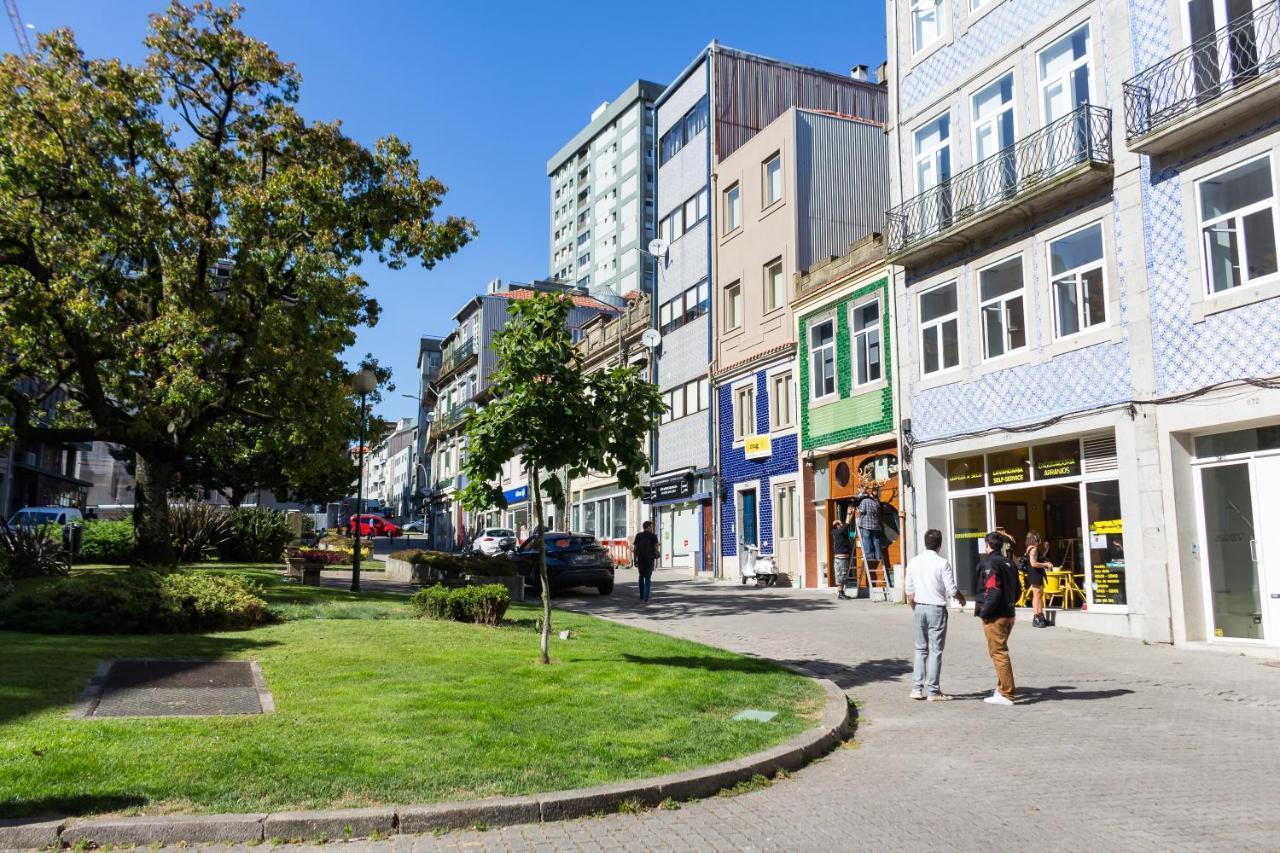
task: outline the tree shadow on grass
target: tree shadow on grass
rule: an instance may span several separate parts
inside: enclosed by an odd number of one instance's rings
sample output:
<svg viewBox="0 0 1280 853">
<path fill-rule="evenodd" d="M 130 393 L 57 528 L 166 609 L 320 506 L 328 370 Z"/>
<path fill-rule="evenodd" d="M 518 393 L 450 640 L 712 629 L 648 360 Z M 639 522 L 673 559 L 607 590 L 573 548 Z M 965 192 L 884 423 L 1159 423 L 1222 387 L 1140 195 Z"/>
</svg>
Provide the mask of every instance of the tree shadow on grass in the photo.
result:
<svg viewBox="0 0 1280 853">
<path fill-rule="evenodd" d="M 18 825 L 71 816 L 82 816 L 114 812 L 147 805 L 150 800 L 136 795 L 121 794 L 100 796 L 85 795 L 28 799 L 19 798 L 0 804 L 0 824 Z"/>
<path fill-rule="evenodd" d="M 814 613 L 835 610 L 838 603 L 833 596 L 818 593 L 705 583 L 681 579 L 655 581 L 652 600 L 646 607 L 638 604 L 635 581 L 620 582 L 611 595 L 606 596 L 578 589 L 556 593 L 561 607 L 606 617 L 640 616 L 651 621 L 678 621 L 693 617 L 739 616 L 745 614 Z"/>
</svg>

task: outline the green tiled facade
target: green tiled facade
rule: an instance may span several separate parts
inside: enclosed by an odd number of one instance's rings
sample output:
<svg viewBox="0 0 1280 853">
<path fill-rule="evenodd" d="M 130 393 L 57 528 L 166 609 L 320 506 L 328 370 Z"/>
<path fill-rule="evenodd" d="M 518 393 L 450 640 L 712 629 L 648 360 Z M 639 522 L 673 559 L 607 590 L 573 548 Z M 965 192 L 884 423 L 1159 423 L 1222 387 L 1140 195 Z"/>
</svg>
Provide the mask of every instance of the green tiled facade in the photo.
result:
<svg viewBox="0 0 1280 853">
<path fill-rule="evenodd" d="M 801 449 L 809 450 L 893 431 L 892 348 L 888 278 L 881 278 L 802 316 L 798 327 L 801 436 Z M 849 307 L 878 292 L 880 297 L 881 315 L 882 354 L 886 383 L 882 388 L 851 396 L 851 337 L 849 323 Z M 829 314 L 834 308 L 836 318 L 837 399 L 816 408 L 810 408 L 811 387 L 808 331 L 813 319 Z"/>
</svg>

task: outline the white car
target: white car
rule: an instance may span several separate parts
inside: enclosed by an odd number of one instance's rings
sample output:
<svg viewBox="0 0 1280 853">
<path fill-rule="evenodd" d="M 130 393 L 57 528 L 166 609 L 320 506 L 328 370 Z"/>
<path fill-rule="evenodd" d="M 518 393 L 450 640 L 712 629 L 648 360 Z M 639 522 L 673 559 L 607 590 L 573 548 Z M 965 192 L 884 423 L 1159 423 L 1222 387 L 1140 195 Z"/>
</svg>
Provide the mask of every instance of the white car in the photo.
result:
<svg viewBox="0 0 1280 853">
<path fill-rule="evenodd" d="M 83 517 L 79 509 L 59 506 L 45 506 L 43 507 L 26 507 L 16 512 L 9 520 L 9 527 L 38 527 L 48 524 L 65 525 L 71 523 L 83 523 Z"/>
<path fill-rule="evenodd" d="M 485 528 L 474 541 L 472 546 L 474 550 L 490 556 L 498 554 L 500 541 L 505 538 L 515 538 L 515 532 L 509 529 L 493 527 L 495 528 Z"/>
</svg>

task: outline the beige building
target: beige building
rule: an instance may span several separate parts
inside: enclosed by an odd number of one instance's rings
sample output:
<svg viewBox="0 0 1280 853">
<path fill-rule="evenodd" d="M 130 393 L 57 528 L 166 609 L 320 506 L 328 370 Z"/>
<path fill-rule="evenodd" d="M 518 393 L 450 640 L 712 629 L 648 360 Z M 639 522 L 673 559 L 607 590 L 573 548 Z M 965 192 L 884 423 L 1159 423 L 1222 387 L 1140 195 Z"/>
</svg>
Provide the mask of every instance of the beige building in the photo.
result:
<svg viewBox="0 0 1280 853">
<path fill-rule="evenodd" d="M 798 435 L 803 416 L 797 404 L 794 322 L 791 309 L 796 274 L 814 263 L 845 252 L 851 243 L 879 230 L 888 189 L 886 174 L 887 153 L 882 125 L 873 121 L 792 107 L 717 165 L 711 179 L 719 226 L 713 242 L 715 333 L 711 368 L 711 400 L 705 400 L 700 383 L 691 383 L 681 401 L 679 388 L 667 395 L 674 414 L 691 406 L 716 405 L 719 490 L 720 575 L 738 578 L 743 558 L 753 550 L 773 558 L 777 569 L 796 586 L 804 581 L 800 555 L 801 510 L 798 471 Z M 678 312 L 664 304 L 659 307 L 659 323 L 673 322 Z"/>
</svg>

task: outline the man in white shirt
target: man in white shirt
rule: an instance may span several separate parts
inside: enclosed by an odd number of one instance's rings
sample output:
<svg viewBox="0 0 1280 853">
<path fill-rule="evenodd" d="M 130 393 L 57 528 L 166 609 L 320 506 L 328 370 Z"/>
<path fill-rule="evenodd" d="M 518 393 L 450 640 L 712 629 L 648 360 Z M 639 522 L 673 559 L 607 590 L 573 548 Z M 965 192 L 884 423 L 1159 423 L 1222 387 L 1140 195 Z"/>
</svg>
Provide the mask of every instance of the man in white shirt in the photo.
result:
<svg viewBox="0 0 1280 853">
<path fill-rule="evenodd" d="M 950 563 L 938 553 L 942 542 L 942 533 L 936 529 L 928 529 L 924 535 L 925 551 L 912 558 L 906 568 L 905 595 L 914 615 L 915 653 L 911 699 L 924 700 L 933 701 L 944 701 L 951 698 L 941 692 L 939 682 L 942 656 L 945 643 L 948 618 L 947 603 L 950 598 L 956 600 L 961 607 L 965 606 L 965 598 L 957 588 L 954 569 Z"/>
</svg>

